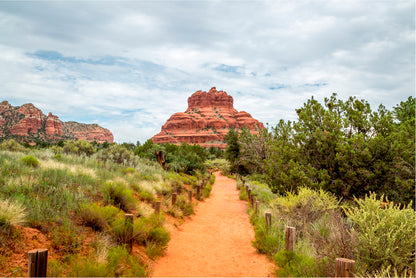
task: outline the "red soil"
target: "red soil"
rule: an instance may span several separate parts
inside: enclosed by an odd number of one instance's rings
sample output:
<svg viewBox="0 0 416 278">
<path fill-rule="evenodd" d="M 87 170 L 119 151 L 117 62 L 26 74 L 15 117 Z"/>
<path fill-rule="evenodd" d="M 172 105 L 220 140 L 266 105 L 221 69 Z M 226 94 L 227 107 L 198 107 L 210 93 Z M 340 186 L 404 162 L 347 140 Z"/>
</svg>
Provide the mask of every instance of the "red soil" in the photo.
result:
<svg viewBox="0 0 416 278">
<path fill-rule="evenodd" d="M 169 244 L 166 255 L 155 263 L 153 277 L 202 277 L 263 277 L 270 276 L 274 266 L 265 256 L 257 253 L 251 242 L 254 238 L 254 232 L 246 212 L 247 206 L 245 202 L 239 200 L 239 194 L 236 188 L 236 181 L 215 173 L 216 178 L 210 198 L 203 202 L 199 203 L 196 214 L 171 234 L 172 239 Z"/>
</svg>

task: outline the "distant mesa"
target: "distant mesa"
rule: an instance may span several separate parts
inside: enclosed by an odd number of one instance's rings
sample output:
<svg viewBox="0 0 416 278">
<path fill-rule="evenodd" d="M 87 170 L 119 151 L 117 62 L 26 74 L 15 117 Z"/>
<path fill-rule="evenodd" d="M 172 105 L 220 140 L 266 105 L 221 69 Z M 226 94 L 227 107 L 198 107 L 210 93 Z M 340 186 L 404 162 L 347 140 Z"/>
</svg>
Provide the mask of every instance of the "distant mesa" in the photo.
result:
<svg viewBox="0 0 416 278">
<path fill-rule="evenodd" d="M 52 142 L 68 139 L 84 139 L 88 141 L 96 141 L 100 143 L 106 142 L 113 143 L 113 134 L 108 130 L 96 124 L 86 124 L 74 122 L 62 122 L 59 117 L 50 113 L 46 116 L 42 111 L 30 103 L 15 107 L 10 105 L 7 100 L 0 103 L 0 138 L 15 138 L 21 141 L 26 141 L 33 142 L 38 140 Z"/>
<path fill-rule="evenodd" d="M 245 111 L 238 112 L 233 106 L 233 98 L 224 91 L 217 91 L 214 86 L 208 92 L 202 91 L 198 91 L 192 94 L 188 99 L 188 109 L 183 113 L 174 113 L 161 128 L 161 132 L 152 137 L 153 143 L 169 143 L 180 144 L 184 142 L 191 144 L 198 144 L 205 147 L 219 147 L 224 149 L 226 145 L 224 137 L 232 127 L 238 130 L 245 128 L 249 129 L 251 133 L 257 133 L 260 129 L 264 129 L 264 125 Z"/>
</svg>

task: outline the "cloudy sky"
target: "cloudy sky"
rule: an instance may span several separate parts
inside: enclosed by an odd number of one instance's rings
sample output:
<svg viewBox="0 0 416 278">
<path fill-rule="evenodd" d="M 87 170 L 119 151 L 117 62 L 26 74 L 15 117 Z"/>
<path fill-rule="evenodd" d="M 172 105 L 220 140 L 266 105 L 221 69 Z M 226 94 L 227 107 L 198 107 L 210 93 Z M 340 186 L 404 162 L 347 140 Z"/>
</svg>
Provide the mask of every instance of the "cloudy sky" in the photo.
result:
<svg viewBox="0 0 416 278">
<path fill-rule="evenodd" d="M 32 102 L 46 114 L 51 111 L 65 121 L 73 120 L 88 123 L 97 123 L 111 130 L 117 142 L 143 142 L 157 133 L 172 113 L 186 111 L 188 97 L 197 90 L 207 91 L 214 86 L 233 95 L 235 109 L 246 111 L 262 122 L 274 126 L 280 119 L 296 120 L 295 109 L 300 107 L 312 96 L 320 100 L 336 92 L 342 100 L 350 96 L 367 99 L 375 110 L 381 103 L 390 109 L 401 101 L 415 94 L 415 5 L 413 0 L 350 0 L 282 1 L 148 1 L 0 1 L 0 100 L 7 100 L 14 106 Z"/>
</svg>

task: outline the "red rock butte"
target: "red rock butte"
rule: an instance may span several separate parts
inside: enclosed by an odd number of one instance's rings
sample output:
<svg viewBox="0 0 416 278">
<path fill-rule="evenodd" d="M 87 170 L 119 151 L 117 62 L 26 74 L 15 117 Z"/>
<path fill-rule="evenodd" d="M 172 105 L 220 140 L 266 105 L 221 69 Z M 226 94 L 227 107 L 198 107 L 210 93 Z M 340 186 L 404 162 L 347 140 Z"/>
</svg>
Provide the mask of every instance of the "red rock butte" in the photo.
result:
<svg viewBox="0 0 416 278">
<path fill-rule="evenodd" d="M 74 122 L 63 122 L 56 116 L 51 113 L 47 116 L 39 109 L 30 103 L 17 107 L 12 106 L 6 101 L 0 102 L 0 138 L 17 138 L 22 141 L 27 141 L 32 142 L 37 140 L 54 141 L 69 139 L 85 139 L 88 141 L 96 141 L 100 143 L 106 142 L 113 143 L 113 134 L 108 130 L 96 124 L 85 124 Z"/>
<path fill-rule="evenodd" d="M 238 131 L 244 128 L 249 129 L 251 133 L 257 133 L 259 129 L 264 129 L 264 125 L 245 111 L 238 112 L 233 106 L 233 98 L 224 91 L 217 91 L 214 86 L 209 92 L 201 91 L 197 91 L 188 98 L 188 109 L 183 113 L 174 113 L 161 128 L 161 132 L 152 137 L 153 143 L 167 143 L 180 144 L 184 142 L 191 144 L 198 144 L 204 147 L 219 147 L 224 149 L 226 145 L 224 137 L 232 127 Z"/>
</svg>

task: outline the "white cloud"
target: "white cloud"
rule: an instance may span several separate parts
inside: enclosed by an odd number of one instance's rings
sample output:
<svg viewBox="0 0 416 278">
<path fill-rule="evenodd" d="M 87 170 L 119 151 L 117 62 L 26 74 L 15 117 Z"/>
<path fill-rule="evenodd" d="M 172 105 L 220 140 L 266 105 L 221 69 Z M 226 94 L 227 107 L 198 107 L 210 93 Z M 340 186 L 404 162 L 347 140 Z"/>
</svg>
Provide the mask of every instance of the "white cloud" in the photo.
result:
<svg viewBox="0 0 416 278">
<path fill-rule="evenodd" d="M 415 56 L 414 1 L 349 1 L 347 6 L 343 1 L 278 1 L 201 1 L 197 2 L 171 1 L 84 2 L 72 1 L 48 2 L 0 2 L 0 34 L 2 38 L 0 62 L 0 96 L 17 106 L 30 101 L 47 112 L 51 111 L 62 119 L 97 123 L 112 130 L 117 141 L 143 142 L 159 131 L 161 126 L 171 114 L 186 110 L 188 97 L 197 90 L 208 90 L 213 86 L 226 91 L 233 96 L 236 110 L 245 110 L 264 123 L 276 124 L 280 118 L 296 120 L 295 109 L 303 105 L 312 95 L 321 100 L 335 91 L 342 98 L 354 95 L 368 100 L 374 109 L 382 102 L 389 108 L 415 93 Z"/>
</svg>

